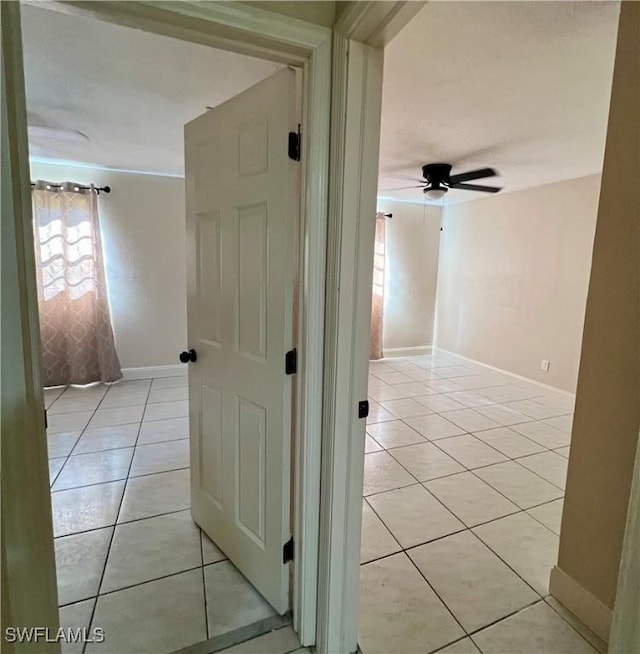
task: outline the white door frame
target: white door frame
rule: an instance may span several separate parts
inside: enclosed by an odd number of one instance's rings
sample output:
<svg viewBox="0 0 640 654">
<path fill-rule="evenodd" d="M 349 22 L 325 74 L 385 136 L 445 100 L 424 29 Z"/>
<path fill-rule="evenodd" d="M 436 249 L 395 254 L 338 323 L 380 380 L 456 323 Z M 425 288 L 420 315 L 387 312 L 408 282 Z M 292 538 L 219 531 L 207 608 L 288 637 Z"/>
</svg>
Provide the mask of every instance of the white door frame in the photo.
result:
<svg viewBox="0 0 640 654">
<path fill-rule="evenodd" d="M 364 422 L 357 419 L 357 401 L 366 398 L 366 353 L 356 335 L 365 333 L 369 319 L 382 74 L 381 49 L 425 3 L 398 1 L 349 3 L 334 30 L 236 2 L 50 2 L 50 8 L 185 40 L 302 67 L 303 84 L 302 205 L 300 231 L 299 359 L 294 500 L 294 538 L 296 545 L 293 598 L 294 626 L 304 646 L 317 642 L 318 652 L 353 652 L 357 644 L 357 580 L 359 561 Z M 17 118 L 10 127 L 22 143 L 12 153 L 11 165 L 23 173 L 27 168 L 25 97 L 16 97 Z M 26 239 L 17 245 L 18 257 L 32 249 L 30 205 L 23 207 L 28 191 L 23 187 L 11 189 L 23 200 L 18 218 L 25 226 Z M 3 71 L 8 85 L 23 74 L 15 59 L 3 57 Z M 18 31 L 17 11 L 3 12 L 3 35 Z M 52 553 L 51 532 L 37 535 L 48 556 Z M 38 337 L 38 324 L 31 318 L 31 338 Z M 33 295 L 35 283 L 26 278 L 24 288 Z M 39 424 L 40 446 L 46 441 L 45 431 Z M 32 392 L 42 407 L 41 392 L 36 388 Z M 30 360 L 37 371 L 40 362 Z M 22 502 L 18 495 L 8 501 Z"/>
<path fill-rule="evenodd" d="M 2 466 L 1 499 L 2 515 L 1 544 L 1 622 L 3 627 L 29 625 L 58 629 L 56 575 L 46 442 L 44 434 L 44 402 L 40 372 L 40 347 L 34 253 L 24 85 L 22 66 L 22 47 L 17 3 L 0 2 L 2 88 L 1 93 L 1 260 L 2 264 L 1 369 L 1 434 Z M 3 652 L 59 652 L 59 646 L 43 643 L 21 646 L 5 642 L 3 632 L 0 648 Z"/>
</svg>

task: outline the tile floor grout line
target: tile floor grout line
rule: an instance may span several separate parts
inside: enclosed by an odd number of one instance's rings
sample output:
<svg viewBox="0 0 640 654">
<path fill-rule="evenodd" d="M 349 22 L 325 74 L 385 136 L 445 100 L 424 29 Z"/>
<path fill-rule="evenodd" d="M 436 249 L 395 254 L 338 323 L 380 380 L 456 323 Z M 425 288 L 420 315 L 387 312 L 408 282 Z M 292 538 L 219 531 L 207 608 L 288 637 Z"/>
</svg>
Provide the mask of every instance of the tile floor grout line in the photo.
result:
<svg viewBox="0 0 640 654">
<path fill-rule="evenodd" d="M 365 565 L 389 557 L 402 551 L 406 551 L 442 540 L 449 536 L 467 531 L 473 532 L 474 529 L 497 522 L 505 518 L 528 512 L 531 509 L 520 509 L 518 506 L 518 510 L 468 527 L 459 517 L 453 514 L 464 526 L 464 529 L 460 529 L 450 533 L 413 545 L 404 548 L 399 542 L 387 524 L 365 497 L 364 499 L 372 510 L 380 520 L 384 526 L 398 544 L 401 550 L 380 556 L 360 564 Z M 551 500 L 531 508 L 537 508 L 559 500 Z M 537 520 L 536 521 L 557 537 L 558 535 L 541 522 Z M 494 551 L 486 542 L 485 544 L 492 552 Z M 445 505 L 450 514 L 454 512 Z M 400 489 L 390 489 L 394 491 Z M 438 499 L 435 495 L 433 499 Z M 404 489 L 409 487 L 400 487 Z M 534 520 L 533 516 L 529 516 Z"/>
<path fill-rule="evenodd" d="M 455 533 L 460 533 L 466 530 L 471 531 L 479 527 L 490 524 L 511 516 L 526 513 L 549 531 L 556 536 L 559 536 L 546 525 L 527 513 L 531 510 L 564 499 L 563 497 L 549 500 L 535 505 L 526 509 L 521 508 L 511 500 L 509 500 L 518 510 L 469 526 L 462 520 L 424 485 L 432 481 L 442 479 L 464 473 L 458 472 L 447 476 L 437 478 L 424 482 L 393 488 L 368 495 L 363 498 L 385 527 L 391 534 L 394 539 L 403 550 L 412 549 L 444 538 Z M 417 545 L 404 548 L 399 542 L 387 524 L 371 504 L 367 498 L 386 493 L 395 490 L 399 490 L 417 485 L 423 486 L 422 487 L 460 521 L 465 527 L 465 529 L 456 531 L 449 534 L 426 541 Z M 363 565 L 388 557 L 399 552 L 395 552 L 390 554 L 375 558 L 362 564 Z M 470 470 L 465 468 L 465 472 L 473 472 Z M 494 550 L 487 545 L 492 552 Z"/>
<path fill-rule="evenodd" d="M 468 631 L 465 628 L 465 636 L 452 642 L 447 644 L 443 647 L 441 649 L 451 646 L 451 645 L 467 638 L 472 639 L 472 636 L 476 635 L 484 630 L 496 625 L 497 624 L 514 616 L 521 612 L 530 608 L 545 600 L 538 598 L 503 616 L 474 630 Z M 482 651 L 476 642 L 472 640 L 475 646 L 482 652 Z M 441 650 L 436 650 L 429 654 L 436 654 Z M 442 599 L 442 603 L 446 603 Z"/>
<path fill-rule="evenodd" d="M 543 422 L 544 419 L 531 418 L 531 419 L 524 421 L 513 423 L 511 423 L 508 425 L 497 424 L 495 427 L 490 427 L 482 429 L 475 429 L 474 432 L 480 432 L 487 431 L 501 427 L 509 428 L 532 423 L 535 422 Z M 570 414 L 562 414 L 565 415 L 572 415 Z M 561 416 L 554 416 L 557 417 L 563 417 Z"/>
<path fill-rule="evenodd" d="M 403 551 L 403 553 L 410 561 L 412 566 L 416 569 L 418 573 L 424 580 L 428 586 L 438 599 L 445 608 L 453 618 L 456 623 L 462 630 L 464 634 L 468 633 L 467 631 L 455 614 L 452 611 L 447 604 L 425 576 L 417 565 L 413 560 L 410 555 Z"/>
<path fill-rule="evenodd" d="M 140 479 L 149 477 L 153 475 L 166 473 L 171 472 L 176 472 L 181 470 L 190 469 L 190 465 L 189 465 L 178 468 L 174 468 L 141 474 L 129 475 L 127 479 Z"/>
<path fill-rule="evenodd" d="M 563 492 L 564 495 L 566 489 L 544 477 L 536 471 L 531 469 L 524 465 L 517 459 L 510 459 L 515 463 L 516 463 L 526 470 L 527 470 L 546 482 L 557 488 Z M 566 461 L 561 455 L 556 454 L 559 458 Z M 549 454 L 553 451 L 549 450 Z M 518 457 L 521 458 L 528 458 L 526 457 Z M 529 456 L 536 456 L 535 454 Z M 545 454 L 541 452 L 540 454 Z"/>
<path fill-rule="evenodd" d="M 454 459 L 455 462 L 463 466 L 464 470 L 451 473 L 431 478 L 427 480 L 414 482 L 399 486 L 394 486 L 387 489 L 366 494 L 363 494 L 363 498 L 367 498 L 372 497 L 386 493 L 390 491 L 397 490 L 418 484 L 424 485 L 436 481 L 449 478 L 467 472 L 472 473 L 476 470 L 486 468 L 491 466 L 486 466 L 470 469 L 465 466 Z M 546 500 L 525 508 L 521 508 L 514 501 L 487 482 L 476 475 L 474 475 L 493 490 L 500 494 L 513 504 L 514 504 L 522 511 L 527 511 L 564 498 L 564 493 L 559 497 Z M 415 479 L 415 475 L 409 472 L 400 461 L 399 461 L 388 451 L 383 450 L 369 453 L 370 454 L 377 454 L 383 451 L 387 453 L 409 474 Z M 556 486 L 557 490 L 563 490 Z M 416 443 L 417 446 L 422 443 Z"/>
<path fill-rule="evenodd" d="M 481 466 L 477 466 L 473 468 L 470 468 L 464 463 L 458 459 L 456 459 L 454 455 L 449 453 L 437 444 L 437 441 L 430 441 L 442 452 L 452 458 L 466 469 L 467 472 L 471 472 L 474 476 L 490 486 L 497 492 L 501 494 L 506 499 L 517 506 L 519 506 L 513 500 L 503 493 L 498 489 L 475 473 L 474 471 L 479 469 L 488 468 L 495 465 L 500 465 L 501 463 L 505 463 L 509 461 L 516 462 L 516 460 L 503 454 L 489 444 L 485 443 L 480 439 L 473 437 L 477 440 L 501 455 L 506 457 L 506 461 L 497 462 Z M 553 484 L 539 475 L 535 475 L 562 491 L 562 497 L 564 497 L 564 490 Z M 530 470 L 525 466 L 519 465 L 525 470 Z M 469 433 L 467 435 L 473 436 L 473 433 Z M 461 474 L 459 473 L 452 473 L 455 474 Z M 533 508 L 532 506 L 527 508 Z M 440 440 L 445 440 L 443 439 L 437 439 Z M 561 499 L 559 498 L 553 498 L 556 499 Z M 427 481 L 423 483 L 428 483 Z M 521 510 L 526 510 L 525 508 Z"/>
<path fill-rule="evenodd" d="M 205 626 L 207 638 L 211 638 L 210 634 L 208 613 L 207 600 L 206 583 L 205 574 L 204 551 L 203 532 L 201 528 L 197 526 L 199 534 L 199 538 L 201 561 L 202 580 L 203 586 L 204 615 L 205 617 Z"/>
<path fill-rule="evenodd" d="M 66 456 L 64 462 L 60 468 L 53 481 L 50 480 L 50 493 L 52 491 L 53 486 L 63 471 L 74 450 L 87 429 L 89 424 L 97 412 L 99 407 L 108 391 L 108 388 L 103 394 L 84 427 L 80 430 L 78 430 L 80 433 Z M 67 390 L 71 387 L 67 386 L 63 392 L 56 399 L 56 401 L 62 397 Z M 55 434 L 50 434 L 46 430 L 47 446 L 49 435 L 54 436 Z M 66 415 L 64 414 L 51 414 L 54 415 Z M 47 463 L 48 465 L 49 458 L 48 457 Z M 101 383 L 96 388 L 103 384 Z M 64 432 L 56 432 L 59 433 L 66 433 Z M 77 431 L 75 430 L 69 430 L 72 431 Z"/>
<path fill-rule="evenodd" d="M 506 457 L 506 460 L 501 462 L 496 462 L 489 464 L 481 466 L 477 466 L 473 469 L 469 467 L 453 455 L 448 452 L 441 447 L 437 445 L 437 440 L 444 440 L 447 438 L 455 438 L 456 436 L 445 437 L 445 439 L 437 439 L 433 441 L 418 432 L 414 429 L 409 424 L 405 422 L 405 419 L 399 418 L 397 419 L 417 433 L 421 436 L 428 442 L 433 443 L 439 450 L 452 459 L 464 467 L 467 471 L 471 472 L 476 469 L 491 467 L 500 463 L 504 463 L 508 461 L 512 461 L 517 462 L 515 457 L 510 457 L 503 453 L 498 450 L 490 444 L 475 436 L 473 432 L 464 432 L 466 433 L 459 436 L 465 435 L 469 435 L 471 436 L 481 443 L 492 449 L 496 452 L 502 456 Z M 378 441 L 366 430 L 367 435 L 374 439 L 386 452 L 390 454 L 395 461 L 405 469 L 408 474 L 417 479 L 414 474 L 409 471 L 401 462 L 397 460 L 389 450 L 392 449 L 399 449 L 397 448 L 387 448 L 382 444 Z M 562 491 L 564 497 L 565 489 L 560 487 L 541 476 L 521 464 L 520 465 L 523 469 L 528 470 L 533 473 L 541 479 Z M 512 500 L 490 484 L 489 485 L 502 495 L 509 501 L 515 504 Z M 508 426 L 497 425 L 499 427 L 494 427 L 484 430 L 475 430 L 478 431 L 488 431 L 492 429 L 499 428 L 508 428 Z M 551 448 L 547 448 L 538 443 L 539 447 L 544 447 L 547 452 L 552 451 Z M 402 446 L 397 447 L 408 447 L 412 445 L 421 444 L 423 443 L 415 443 L 410 445 Z M 488 483 L 477 475 L 474 475 L 479 479 L 485 483 Z M 437 416 L 444 417 L 438 412 L 434 412 L 434 415 L 439 415 Z M 534 420 L 530 422 L 538 422 L 538 420 Z M 514 430 L 510 430 L 516 433 L 519 433 Z M 519 424 L 527 424 L 525 423 L 516 423 Z M 539 452 L 538 454 L 545 453 L 543 452 Z M 459 473 L 451 473 L 454 474 L 461 474 Z M 426 482 L 418 482 L 421 483 L 428 483 Z M 451 476 L 450 474 L 445 476 Z M 385 490 L 380 492 L 386 492 Z M 554 499 L 560 499 L 559 497 Z M 527 507 L 530 508 L 535 508 L 533 507 Z M 522 436 L 525 438 L 527 436 Z"/>
<path fill-rule="evenodd" d="M 555 500 L 551 500 L 542 504 L 540 504 L 525 510 L 524 512 L 526 513 L 533 519 L 548 530 L 553 534 L 559 539 L 560 538 L 560 534 L 556 532 L 543 522 L 534 515 L 530 513 L 531 510 L 559 501 L 564 502 L 564 496 Z"/>
<path fill-rule="evenodd" d="M 470 638 L 468 634 L 465 633 L 463 636 L 442 646 L 435 650 L 431 650 L 426 654 L 439 654 L 446 649 L 463 641 Z M 480 652 L 480 654 L 485 654 L 481 652 Z"/>
<path fill-rule="evenodd" d="M 472 474 L 478 479 L 489 486 L 506 499 L 517 506 L 523 511 L 527 511 L 529 509 L 534 508 L 539 505 L 545 503 L 559 499 L 564 499 L 565 492 L 563 490 L 560 496 L 546 501 L 542 503 L 529 507 L 522 507 L 516 502 L 510 498 L 503 492 L 481 477 L 475 473 L 476 468 L 467 470 Z M 522 468 L 526 470 L 525 466 L 521 466 Z"/>
<path fill-rule="evenodd" d="M 401 545 L 398 539 L 389 528 L 382 518 L 372 505 L 364 497 L 363 499 L 369 507 L 387 530 L 397 544 L 401 549 L 388 555 L 385 555 L 372 560 L 365 563 L 360 563 L 360 567 L 361 566 L 374 561 L 380 560 L 399 553 L 400 551 L 404 551 L 405 549 L 403 545 Z M 362 536 L 361 541 L 362 543 Z"/>
<path fill-rule="evenodd" d="M 470 530 L 488 549 L 524 583 L 538 596 L 541 598 L 545 597 L 541 593 L 510 564 L 488 543 L 478 534 L 473 529 Z"/>
<path fill-rule="evenodd" d="M 102 486 L 108 484 L 126 481 L 125 476 L 120 478 L 111 480 L 103 481 L 98 481 L 93 483 L 76 486 L 67 488 L 59 489 L 51 489 L 51 494 L 60 493 L 74 490 L 82 488 L 89 488 L 93 486 Z M 133 449 L 133 447 L 129 448 L 117 448 L 120 449 Z"/>
<path fill-rule="evenodd" d="M 489 464 L 482 465 L 467 469 L 470 471 L 473 470 L 481 470 L 505 463 L 510 462 L 518 463 L 521 467 L 535 475 L 547 483 L 550 484 L 560 490 L 564 493 L 565 489 L 543 477 L 539 474 L 523 465 L 519 461 L 519 459 L 526 458 L 530 456 L 535 456 L 552 452 L 552 450 L 547 450 L 542 452 L 538 452 L 530 455 L 525 455 L 521 457 L 507 457 L 505 461 L 500 461 Z M 562 455 L 556 455 L 560 457 Z M 488 444 L 489 447 L 492 447 Z M 565 461 L 564 457 L 562 457 Z"/>
<path fill-rule="evenodd" d="M 424 489 L 463 525 L 464 529 L 459 529 L 447 534 L 411 546 L 405 547 L 401 545 L 387 524 L 371 504 L 367 500 L 367 503 L 378 517 L 382 523 L 398 543 L 404 552 L 444 539 L 450 536 L 468 531 L 472 532 L 477 536 L 473 530 L 478 527 L 498 521 L 504 518 L 526 512 L 527 511 L 518 507 L 518 510 L 478 524 L 477 525 L 469 526 L 427 488 L 421 484 Z M 509 565 L 490 546 L 482 541 L 505 565 Z M 392 554 L 380 557 L 374 560 L 379 560 L 392 555 Z M 520 575 L 514 570 L 514 574 Z M 511 569 L 511 566 L 507 566 Z"/>
<path fill-rule="evenodd" d="M 134 447 L 139 448 L 143 448 L 153 446 L 161 445 L 165 443 L 171 443 L 180 441 L 185 440 L 189 440 L 189 435 L 179 438 L 173 438 L 165 440 L 146 443 L 139 443 Z M 179 418 L 188 418 L 188 416 L 179 416 Z M 174 419 L 173 417 L 169 419 Z"/>
<path fill-rule="evenodd" d="M 74 532 L 57 536 L 54 539 L 64 538 L 68 536 L 74 536 L 80 534 L 86 534 L 108 528 L 123 525 L 127 525 L 152 518 L 168 516 L 190 510 L 190 506 L 185 508 L 159 513 L 129 520 L 122 522 L 115 522 L 110 524 Z"/>
<path fill-rule="evenodd" d="M 176 571 L 125 586 L 116 588 L 81 599 L 76 600 L 65 604 L 59 605 L 59 608 L 67 607 L 77 603 L 93 599 L 97 599 L 102 597 L 106 597 L 122 591 L 146 585 L 157 581 L 166 579 L 190 572 L 201 570 L 199 569 L 230 561 L 226 558 L 225 559 L 204 565 L 198 565 Z"/>
<path fill-rule="evenodd" d="M 111 389 L 111 385 L 105 390 L 92 415 L 82 431 L 80 438 L 82 437 L 89 427 L 89 425 L 93 419 L 100 408 L 105 398 L 108 394 Z M 74 445 L 68 456 L 72 456 L 73 452 L 79 441 L 78 439 Z M 102 383 L 99 385 L 107 385 Z"/>
<path fill-rule="evenodd" d="M 544 599 L 538 595 L 538 598 L 511 612 L 506 615 L 491 622 L 483 626 L 468 632 L 467 633 L 467 637 L 471 638 L 479 633 L 504 621 L 540 603 L 544 603 Z M 473 641 L 476 646 L 480 649 L 478 645 Z"/>
<path fill-rule="evenodd" d="M 68 488 L 51 489 L 50 493 L 60 493 L 65 491 L 69 491 L 82 488 L 86 488 L 129 480 L 130 479 L 140 479 L 170 472 L 175 472 L 191 468 L 188 465 L 180 468 L 174 468 L 147 473 L 144 474 L 124 477 L 75 486 L 67 487 Z M 117 448 L 107 451 L 113 452 L 119 449 L 135 449 L 134 445 L 129 447 L 121 448 Z M 183 441 L 188 439 L 179 439 Z"/>
<path fill-rule="evenodd" d="M 456 459 L 454 455 L 450 453 L 445 450 L 434 441 L 434 445 L 439 449 L 465 468 L 468 472 L 471 469 L 464 463 L 458 459 Z M 480 442 L 484 444 L 482 440 L 475 437 L 472 433 L 468 432 L 460 436 L 471 436 Z M 490 448 L 502 456 L 506 456 L 494 448 Z M 480 467 L 487 467 L 501 462 L 495 462 L 491 464 L 487 464 L 487 466 L 477 466 Z M 492 447 L 486 443 L 487 447 Z M 445 440 L 443 439 L 437 439 L 440 440 Z"/>
<path fill-rule="evenodd" d="M 452 458 L 458 463 L 464 467 L 466 471 L 472 473 L 478 479 L 492 488 L 506 499 L 511 503 L 517 506 L 523 510 L 525 510 L 521 507 L 503 493 L 496 489 L 490 484 L 474 473 L 475 468 L 470 468 L 465 464 L 457 459 L 451 454 L 439 446 L 434 441 L 434 445 L 442 452 L 446 454 Z M 498 465 L 496 464 L 507 462 L 505 461 L 499 462 L 487 465 L 488 466 L 480 466 L 477 468 L 484 467 L 489 467 L 493 465 Z M 493 451 L 499 452 L 495 448 L 491 448 L 495 450 Z M 480 442 L 484 442 L 479 439 L 476 439 Z M 500 455 L 505 456 L 501 452 Z"/>
<path fill-rule="evenodd" d="M 107 388 L 98 403 L 95 410 L 69 453 L 61 471 L 67 463 L 80 439 L 87 429 L 91 421 L 96 414 L 102 402 L 111 388 Z M 106 566 L 106 562 L 115 530 L 115 525 L 110 529 L 112 529 L 103 567 L 101 577 L 98 586 L 98 591 L 101 584 Z M 97 592 L 96 592 L 88 624 L 89 629 L 92 624 L 94 615 L 97 607 Z M 82 647 L 82 654 L 85 654 L 87 646 L 86 640 Z M 122 494 L 124 494 L 124 487 L 123 485 Z M 122 495 L 120 500 L 122 501 Z"/>
<path fill-rule="evenodd" d="M 74 454 L 75 449 L 81 439 L 89 429 L 89 425 L 97 412 L 99 410 L 102 403 L 107 396 L 113 385 L 110 385 L 108 389 L 103 394 L 101 398 L 84 428 L 77 430 L 69 430 L 69 432 L 80 431 L 79 435 L 71 449 L 67 455 L 60 457 L 51 457 L 54 458 L 64 458 L 65 461 L 56 475 L 56 481 L 66 464 L 70 456 L 78 456 L 82 454 L 94 454 L 103 451 L 111 451 L 117 449 L 126 449 L 124 448 L 109 448 L 105 450 L 98 450 L 94 452 L 85 452 Z M 138 426 L 138 438 L 141 427 L 144 420 L 144 409 L 143 414 L 139 421 L 114 425 L 106 425 L 103 427 L 98 427 L 94 429 L 125 427 L 137 424 Z M 69 433 L 67 432 L 57 432 L 51 433 L 47 432 L 47 437 L 62 433 Z M 133 446 L 124 446 L 127 447 L 137 447 L 137 438 Z M 147 392 L 147 396 L 149 395 L 151 387 L 151 383 Z M 116 408 L 130 408 L 128 407 L 113 407 Z M 65 413 L 55 414 L 56 415 L 65 415 Z M 132 380 L 135 381 L 148 381 L 146 380 Z M 55 480 L 49 485 L 52 487 Z M 155 421 L 145 421 L 148 422 L 157 422 Z M 170 442 L 168 441 L 158 441 L 161 442 Z M 106 482 L 97 482 L 101 484 Z M 184 440 L 182 439 L 173 439 L 176 440 Z M 167 419 L 162 419 L 159 421 L 166 420 Z M 66 412 L 69 413 L 76 413 L 74 412 Z M 157 444 L 155 443 L 147 443 L 150 444 Z M 88 413 L 86 412 L 80 411 L 83 413 Z"/>
<path fill-rule="evenodd" d="M 518 509 L 518 510 L 472 526 L 469 526 L 448 507 L 433 493 L 429 489 L 424 486 L 424 482 L 418 482 L 418 485 L 422 486 L 428 493 L 464 526 L 464 528 L 429 540 L 418 544 L 406 547 L 401 545 L 389 526 L 366 498 L 365 496 L 364 499 L 385 527 L 391 534 L 394 539 L 399 544 L 403 551 L 414 549 L 430 543 L 438 541 L 453 535 L 467 531 L 473 531 L 475 528 L 498 521 L 504 518 L 526 512 L 526 510 L 519 507 L 512 502 Z M 389 489 L 392 490 L 398 490 L 410 487 L 409 485 L 395 489 Z M 392 555 L 391 553 L 390 555 L 386 555 L 374 560 L 379 560 Z M 485 544 L 493 553 L 494 550 L 485 543 Z M 390 491 L 382 491 L 386 493 Z M 498 556 L 498 554 L 494 552 Z"/>
<path fill-rule="evenodd" d="M 157 445 L 184 440 L 188 440 L 188 436 L 180 438 L 174 438 L 165 440 L 139 444 L 135 446 L 133 445 L 126 445 L 119 447 L 108 447 L 103 449 L 80 452 L 67 455 L 76 457 L 93 454 L 99 454 L 103 452 L 109 452 L 121 449 L 140 447 L 145 447 L 153 445 Z M 123 425 L 114 425 L 108 428 L 128 427 L 136 423 L 130 423 Z M 57 459 L 66 457 L 53 457 L 49 460 Z"/>
<path fill-rule="evenodd" d="M 55 489 L 51 488 L 51 494 L 78 489 L 85 488 L 119 482 L 126 481 L 126 477 L 122 477 L 114 479 L 103 481 L 98 481 L 93 483 L 83 484 L 77 486 L 73 486 L 62 488 Z M 132 448 L 117 448 L 120 449 L 134 449 Z M 117 451 L 115 450 L 109 450 L 112 451 Z"/>
<path fill-rule="evenodd" d="M 500 428 L 506 429 L 510 431 L 515 435 L 519 437 L 524 439 L 529 442 L 533 445 L 543 448 L 543 451 L 553 451 L 549 448 L 537 442 L 523 434 L 520 433 L 515 430 L 511 429 L 511 427 L 516 425 L 511 425 L 509 426 L 503 426 Z M 483 433 L 482 432 L 471 432 L 471 434 L 477 438 L 482 442 L 486 444 L 500 452 L 495 446 L 491 445 L 482 439 L 475 435 L 478 433 Z M 529 455 L 521 455 L 524 456 L 531 456 L 544 452 L 534 452 Z M 505 453 L 501 452 L 505 456 L 509 456 Z M 527 423 L 517 423 L 520 424 L 529 424 Z M 483 430 L 486 431 L 492 431 L 490 430 Z"/>
<path fill-rule="evenodd" d="M 481 432 L 464 432 L 464 433 L 455 435 L 431 439 L 421 434 L 422 438 L 429 442 L 435 443 L 437 441 L 444 441 L 462 436 L 469 435 L 473 436 L 481 442 L 494 449 L 496 448 L 482 440 L 476 434 Z M 544 453 L 544 451 L 553 451 L 553 449 L 536 442 L 517 432 L 513 432 L 516 436 L 520 436 L 528 440 L 533 444 L 544 449 L 543 451 L 535 452 L 530 455 L 524 455 L 518 459 L 528 456 L 533 456 L 536 454 Z M 384 449 L 391 450 L 400 449 L 421 443 L 410 443 L 412 444 L 394 446 Z M 496 450 L 505 457 L 510 458 L 507 454 Z M 375 440 L 375 437 L 370 434 L 368 430 L 367 431 L 368 435 Z M 568 446 L 564 445 L 556 449 L 567 447 Z M 377 443 L 379 444 L 384 448 L 383 444 Z M 379 425 L 383 423 L 375 423 Z M 490 429 L 485 431 L 491 431 Z M 487 465 L 493 465 L 492 463 Z"/>
<path fill-rule="evenodd" d="M 125 495 L 128 481 L 128 477 L 133 461 L 133 454 L 129 463 L 127 477 L 125 480 L 115 516 L 115 524 L 113 527 L 102 569 L 102 571 L 97 588 L 96 599 L 89 622 L 89 629 L 93 626 L 98 603 L 98 599 L 103 582 L 113 543 L 115 537 L 118 524 L 118 518 L 121 510 Z M 135 442 L 138 440 L 146 406 L 145 401 L 145 408 L 142 413 Z M 151 389 L 151 382 L 147 390 L 147 400 Z M 86 654 L 86 641 L 83 647 L 82 654 Z"/>
<path fill-rule="evenodd" d="M 405 547 L 400 544 L 392 532 L 390 532 L 400 549 L 364 562 L 360 563 L 360 567 L 381 561 L 401 553 L 407 553 L 422 546 L 431 544 L 445 539 L 451 536 L 460 534 L 472 530 L 465 526 L 463 529 L 457 529 L 456 531 L 431 539 L 427 541 Z M 381 521 L 387 530 L 390 531 L 388 527 L 376 512 L 376 515 Z"/>
</svg>

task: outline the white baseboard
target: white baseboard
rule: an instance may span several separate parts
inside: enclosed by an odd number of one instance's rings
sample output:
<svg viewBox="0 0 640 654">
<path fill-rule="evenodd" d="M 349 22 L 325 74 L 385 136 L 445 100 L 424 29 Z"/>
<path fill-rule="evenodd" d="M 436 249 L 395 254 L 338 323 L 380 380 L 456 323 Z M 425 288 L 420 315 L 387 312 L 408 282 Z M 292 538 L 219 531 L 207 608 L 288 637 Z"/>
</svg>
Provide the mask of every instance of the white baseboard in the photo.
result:
<svg viewBox="0 0 640 654">
<path fill-rule="evenodd" d="M 609 641 L 612 618 L 612 610 L 605 605 L 591 593 L 578 584 L 575 580 L 555 565 L 550 574 L 550 593 L 557 600 L 586 626 L 605 642 Z"/>
<path fill-rule="evenodd" d="M 512 377 L 521 381 L 527 382 L 548 390 L 565 395 L 571 398 L 575 398 L 575 393 L 570 392 L 529 378 L 485 363 L 484 362 L 467 357 L 440 347 L 433 347 L 433 353 L 441 353 L 456 357 L 464 361 L 476 364 L 486 368 Z"/>
<path fill-rule="evenodd" d="M 383 358 L 393 358 L 409 356 L 416 356 L 430 354 L 432 350 L 432 346 L 428 345 L 429 346 L 418 346 L 399 348 L 383 348 Z"/>
<path fill-rule="evenodd" d="M 173 364 L 169 365 L 163 365 L 143 367 L 123 368 L 122 371 L 124 380 L 135 380 L 156 378 L 165 377 L 170 377 L 185 376 L 187 373 L 187 366 L 183 364 Z"/>
</svg>

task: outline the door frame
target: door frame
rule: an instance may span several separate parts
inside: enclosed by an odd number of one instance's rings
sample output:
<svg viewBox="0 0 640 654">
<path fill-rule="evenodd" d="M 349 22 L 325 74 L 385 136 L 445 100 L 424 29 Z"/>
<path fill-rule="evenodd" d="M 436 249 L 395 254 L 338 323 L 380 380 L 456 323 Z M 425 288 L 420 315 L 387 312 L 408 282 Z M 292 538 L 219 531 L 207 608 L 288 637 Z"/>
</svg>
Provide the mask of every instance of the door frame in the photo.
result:
<svg viewBox="0 0 640 654">
<path fill-rule="evenodd" d="M 66 0 L 48 3 L 48 8 L 295 66 L 303 70 L 302 199 L 300 217 L 298 371 L 293 500 L 295 550 L 293 590 L 294 627 L 303 645 L 317 644 L 318 652 L 354 652 L 357 646 L 357 594 L 359 562 L 364 421 L 357 418 L 357 400 L 366 398 L 367 358 L 357 336 L 368 332 L 369 309 L 382 82 L 382 49 L 423 6 L 424 2 L 393 1 L 345 3 L 334 30 L 239 2 L 94 2 Z M 24 91 L 13 97 L 16 118 L 8 128 L 20 145 L 12 146 L 11 166 L 24 178 L 21 185 L 10 188 L 19 208 L 10 216 L 24 226 L 25 240 L 16 244 L 17 256 L 28 259 L 33 250 L 30 203 L 25 203 L 28 163 Z M 2 66 L 7 85 L 23 88 L 20 46 L 11 57 L 3 56 Z M 3 36 L 19 32 L 19 11 L 2 2 Z M 32 533 L 51 563 L 53 543 L 51 531 L 44 528 Z M 30 577 L 26 569 L 7 590 L 9 603 Z M 36 401 L 38 408 L 43 406 L 42 394 L 35 384 L 25 398 L 24 411 Z M 28 324 L 32 341 L 37 343 L 39 328 L 33 313 Z M 41 447 L 47 440 L 41 420 L 34 428 Z M 35 282 L 27 277 L 20 286 L 33 297 Z M 47 505 L 48 485 L 34 489 Z M 17 494 L 2 501 L 19 506 L 24 497 Z M 28 362 L 38 373 L 39 361 L 27 351 Z"/>
</svg>

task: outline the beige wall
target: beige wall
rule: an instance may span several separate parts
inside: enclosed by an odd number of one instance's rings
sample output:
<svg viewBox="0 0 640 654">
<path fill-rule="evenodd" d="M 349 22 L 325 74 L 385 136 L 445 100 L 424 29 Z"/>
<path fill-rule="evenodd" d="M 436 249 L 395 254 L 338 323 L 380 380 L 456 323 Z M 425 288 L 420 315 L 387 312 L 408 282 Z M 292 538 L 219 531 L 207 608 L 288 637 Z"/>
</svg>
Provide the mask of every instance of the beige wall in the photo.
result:
<svg viewBox="0 0 640 654">
<path fill-rule="evenodd" d="M 640 352 L 639 348 L 640 300 L 640 193 L 638 187 L 640 152 L 638 117 L 640 113 L 640 3 L 624 2 L 622 6 L 602 182 L 587 306 L 561 535 L 558 566 L 575 584 L 607 607 L 612 608 L 615 600 L 618 571 L 640 421 Z M 589 622 L 589 615 L 580 615 L 581 606 L 569 607 L 585 621 Z M 559 599 L 566 603 L 572 600 L 565 595 Z M 552 594 L 557 591 L 552 577 Z"/>
<path fill-rule="evenodd" d="M 387 243 L 384 325 L 383 330 L 383 350 L 432 345 L 438 265 L 438 252 L 440 236 L 440 211 L 439 207 L 378 200 L 378 210 L 393 213 L 393 218 L 387 221 L 386 245 Z"/>
<path fill-rule="evenodd" d="M 177 178 L 31 163 L 32 179 L 66 180 L 112 186 L 112 193 L 100 195 L 99 205 L 107 272 L 108 289 L 117 349 L 122 368 L 141 367 L 178 363 L 177 354 L 187 346 L 186 308 L 185 235 L 184 180 Z"/>
<path fill-rule="evenodd" d="M 467 357 L 571 392 L 575 391 L 600 183 L 600 176 L 591 176 L 513 193 L 507 193 L 449 206 L 444 209 L 440 254 L 436 336 L 438 346 Z M 540 368 L 542 358 L 550 360 L 550 370 L 544 373 Z"/>
</svg>

